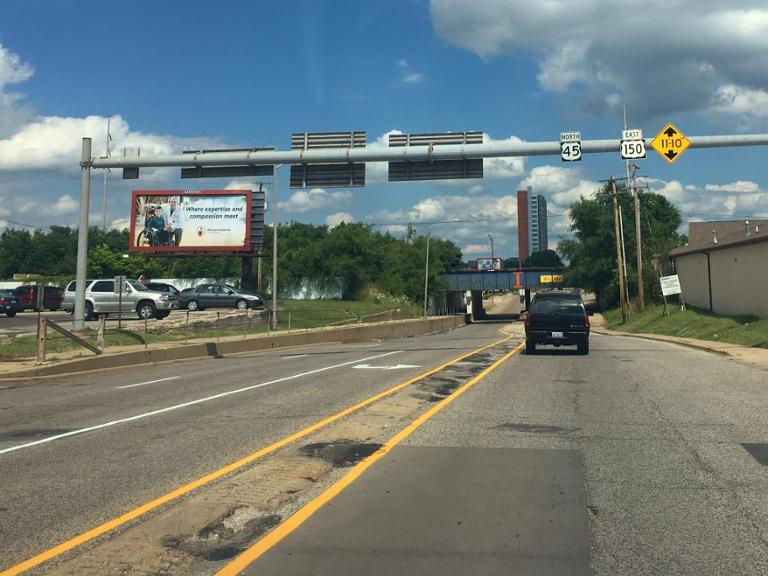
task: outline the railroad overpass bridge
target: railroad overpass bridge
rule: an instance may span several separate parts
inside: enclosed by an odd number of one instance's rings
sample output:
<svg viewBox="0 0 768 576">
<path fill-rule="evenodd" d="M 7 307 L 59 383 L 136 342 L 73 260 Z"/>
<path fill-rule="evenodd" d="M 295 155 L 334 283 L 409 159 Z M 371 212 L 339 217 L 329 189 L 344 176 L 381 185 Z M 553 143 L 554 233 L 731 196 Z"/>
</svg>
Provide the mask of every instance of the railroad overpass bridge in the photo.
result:
<svg viewBox="0 0 768 576">
<path fill-rule="evenodd" d="M 524 267 L 511 270 L 488 271 L 482 270 L 471 270 L 457 271 L 440 274 L 439 285 L 445 293 L 444 305 L 450 309 L 458 309 L 463 301 L 471 304 L 473 316 L 480 317 L 485 315 L 482 302 L 482 293 L 488 291 L 500 291 L 523 290 L 525 297 L 525 308 L 529 307 L 531 290 L 546 288 L 557 288 L 563 285 L 564 267 Z M 469 301 L 463 300 L 468 293 L 472 294 Z"/>
</svg>

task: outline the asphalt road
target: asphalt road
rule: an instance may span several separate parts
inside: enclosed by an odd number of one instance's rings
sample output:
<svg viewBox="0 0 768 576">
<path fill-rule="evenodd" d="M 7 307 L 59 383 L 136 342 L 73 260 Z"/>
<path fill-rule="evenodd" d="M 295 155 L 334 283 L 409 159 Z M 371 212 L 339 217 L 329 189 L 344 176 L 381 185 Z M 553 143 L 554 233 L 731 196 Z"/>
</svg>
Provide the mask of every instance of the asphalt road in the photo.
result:
<svg viewBox="0 0 768 576">
<path fill-rule="evenodd" d="M 16 316 L 9 318 L 4 315 L 0 316 L 0 336 L 13 336 L 24 333 L 35 333 L 37 328 L 38 318 L 38 313 L 28 310 L 23 312 L 19 312 Z M 71 326 L 71 315 L 65 312 L 55 312 L 45 311 L 41 313 L 42 317 L 52 320 L 63 325 L 69 329 Z"/>
<path fill-rule="evenodd" d="M 768 575 L 768 450 L 762 445 L 763 464 L 742 445 L 768 443 L 768 375 L 766 371 L 741 365 L 718 355 L 640 339 L 593 335 L 592 352 L 587 358 L 553 348 L 532 356 L 522 354 L 512 358 L 426 423 L 343 492 L 249 567 L 246 574 L 515 574 L 680 575 Z"/>
<path fill-rule="evenodd" d="M 424 574 L 768 574 L 768 469 L 754 456 L 768 440 L 768 373 L 707 352 L 632 338 L 594 335 L 589 357 L 552 347 L 532 356 L 517 353 L 430 419 L 313 516 L 248 568 L 247 574 L 359 574 L 419 573 Z M 8 566 L 433 366 L 498 339 L 499 324 L 478 324 L 443 335 L 356 345 L 330 345 L 120 371 L 0 390 L 0 569 Z M 375 369 L 399 364 L 411 366 L 390 370 Z"/>
<path fill-rule="evenodd" d="M 8 566 L 237 459 L 389 387 L 463 353 L 500 339 L 499 324 L 489 324 L 432 336 L 404 340 L 345 345 L 336 344 L 147 367 L 60 379 L 16 387 L 3 381 L 0 396 L 0 568 Z M 96 429 L 40 443 L 35 442 L 102 425 Z M 399 365 L 406 367 L 385 370 L 375 368 Z M 353 368 L 361 363 L 373 368 Z"/>
</svg>

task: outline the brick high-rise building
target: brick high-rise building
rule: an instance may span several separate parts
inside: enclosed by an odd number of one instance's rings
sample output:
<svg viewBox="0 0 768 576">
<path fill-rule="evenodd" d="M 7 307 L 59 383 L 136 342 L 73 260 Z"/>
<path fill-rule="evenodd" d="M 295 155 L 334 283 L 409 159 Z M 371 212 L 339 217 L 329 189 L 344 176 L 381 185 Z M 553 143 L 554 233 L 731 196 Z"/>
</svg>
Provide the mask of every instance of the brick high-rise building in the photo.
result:
<svg viewBox="0 0 768 576">
<path fill-rule="evenodd" d="M 518 225 L 518 254 L 521 259 L 529 257 L 532 253 L 548 250 L 547 213 L 547 202 L 543 195 L 534 195 L 530 186 L 527 190 L 521 190 L 517 192 Z"/>
</svg>

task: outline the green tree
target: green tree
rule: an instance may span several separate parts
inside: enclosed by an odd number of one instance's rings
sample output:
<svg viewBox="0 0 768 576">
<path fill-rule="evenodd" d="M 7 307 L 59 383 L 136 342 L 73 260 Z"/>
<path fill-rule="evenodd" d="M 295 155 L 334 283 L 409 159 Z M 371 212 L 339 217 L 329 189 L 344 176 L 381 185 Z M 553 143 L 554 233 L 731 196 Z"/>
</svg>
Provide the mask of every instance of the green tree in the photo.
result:
<svg viewBox="0 0 768 576">
<path fill-rule="evenodd" d="M 553 250 L 549 249 L 547 250 L 532 253 L 526 260 L 526 265 L 533 267 L 561 267 L 564 265 L 559 255 Z"/>
<path fill-rule="evenodd" d="M 579 287 L 594 292 L 603 307 L 612 307 L 618 303 L 619 297 L 616 257 L 615 228 L 613 217 L 613 201 L 609 185 L 591 198 L 582 198 L 570 206 L 573 237 L 559 241 L 558 251 L 569 263 L 566 273 L 566 281 L 569 285 Z M 680 236 L 676 233 L 681 221 L 679 210 L 660 194 L 639 192 L 642 242 L 645 293 L 649 295 L 654 282 L 650 260 L 654 254 L 663 254 L 671 248 L 680 244 Z M 623 214 L 624 238 L 628 268 L 627 273 L 630 293 L 637 293 L 636 252 L 633 199 L 623 186 L 618 185 L 619 203 Z"/>
</svg>

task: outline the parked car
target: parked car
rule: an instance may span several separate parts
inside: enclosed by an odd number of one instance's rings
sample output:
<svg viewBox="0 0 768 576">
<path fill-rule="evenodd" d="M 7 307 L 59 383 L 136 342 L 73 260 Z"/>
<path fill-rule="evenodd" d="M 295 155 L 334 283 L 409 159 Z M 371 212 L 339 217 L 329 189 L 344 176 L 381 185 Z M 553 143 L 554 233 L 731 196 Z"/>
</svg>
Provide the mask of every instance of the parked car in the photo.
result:
<svg viewBox="0 0 768 576">
<path fill-rule="evenodd" d="M 114 279 L 86 280 L 85 305 L 85 319 L 94 319 L 103 313 L 107 315 L 119 313 L 126 314 L 134 313 L 141 319 L 153 317 L 159 319 L 167 317 L 173 309 L 178 307 L 175 297 L 169 293 L 148 290 L 146 286 L 135 280 L 126 280 L 121 296 L 115 290 Z M 66 286 L 62 309 L 69 312 L 74 312 L 76 281 L 72 281 Z"/>
<path fill-rule="evenodd" d="M 154 291 L 165 292 L 172 294 L 175 298 L 180 292 L 180 290 L 171 284 L 159 282 L 144 282 L 143 284 L 150 290 Z"/>
<path fill-rule="evenodd" d="M 4 313 L 9 317 L 14 317 L 19 312 L 23 310 L 23 308 L 18 299 L 14 294 L 12 290 L 4 289 L 0 289 L 0 314 Z"/>
<path fill-rule="evenodd" d="M 37 310 L 37 296 L 38 290 L 42 289 L 43 293 L 43 304 L 42 309 L 47 309 L 51 311 L 55 311 L 60 309 L 64 295 L 64 289 L 54 286 L 30 285 L 17 286 L 13 291 L 22 306 L 24 310 L 30 309 Z"/>
<path fill-rule="evenodd" d="M 206 308 L 226 308 L 251 309 L 263 308 L 264 304 L 263 299 L 256 295 L 225 284 L 204 284 L 196 287 L 183 290 L 178 297 L 179 308 L 186 308 L 191 311 L 202 310 Z"/>
<path fill-rule="evenodd" d="M 537 345 L 548 344 L 557 346 L 570 345 L 576 345 L 578 352 L 585 355 L 589 353 L 589 344 L 590 322 L 581 297 L 577 293 L 559 292 L 542 292 L 535 295 L 525 316 L 526 354 L 535 354 Z"/>
</svg>

